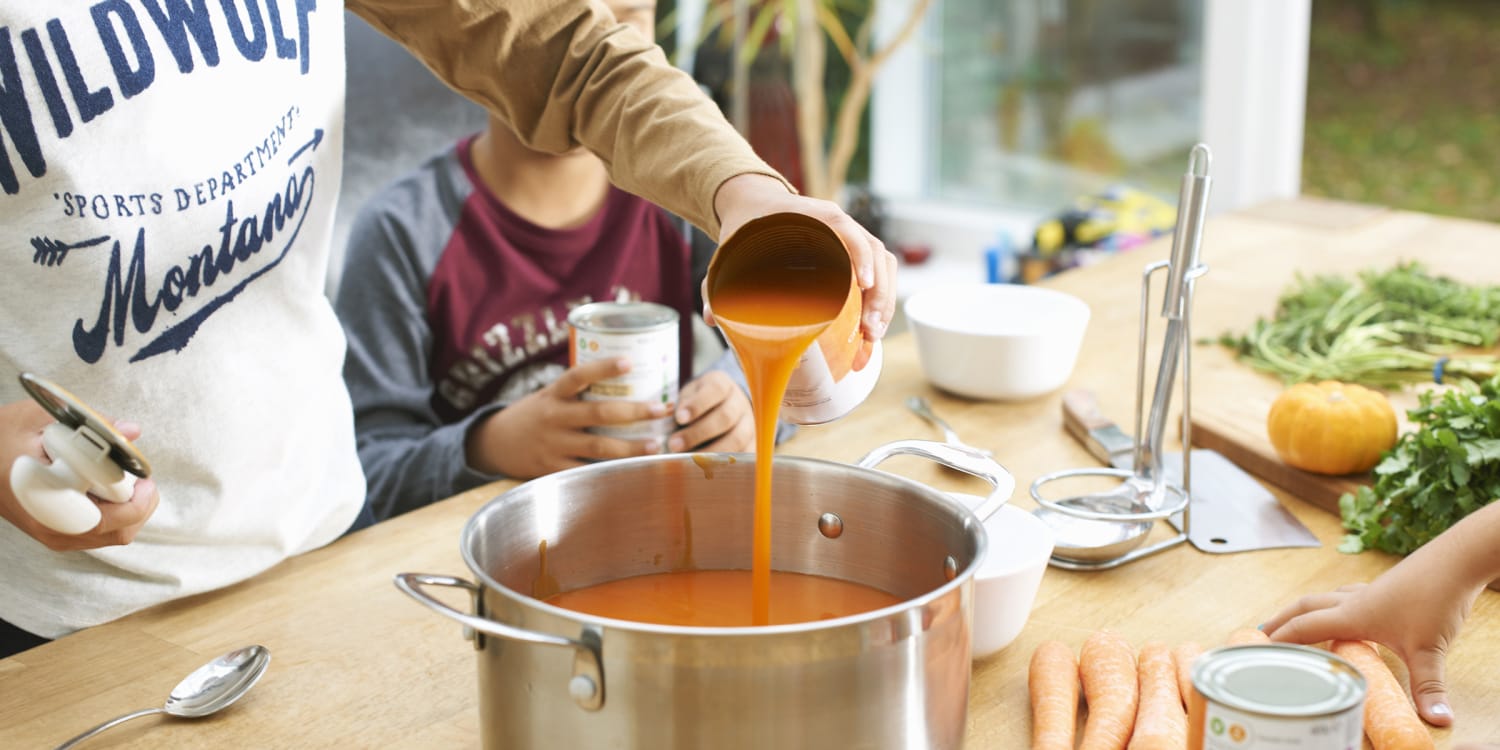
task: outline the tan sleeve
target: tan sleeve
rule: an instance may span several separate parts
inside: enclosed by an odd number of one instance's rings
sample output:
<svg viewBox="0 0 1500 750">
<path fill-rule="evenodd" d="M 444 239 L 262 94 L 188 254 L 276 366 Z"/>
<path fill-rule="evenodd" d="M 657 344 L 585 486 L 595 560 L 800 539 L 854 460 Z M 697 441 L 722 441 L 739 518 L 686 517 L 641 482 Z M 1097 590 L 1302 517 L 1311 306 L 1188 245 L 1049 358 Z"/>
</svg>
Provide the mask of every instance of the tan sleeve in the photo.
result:
<svg viewBox="0 0 1500 750">
<path fill-rule="evenodd" d="M 786 181 L 759 158 L 688 75 L 670 66 L 660 49 L 629 27 L 615 23 L 604 7 L 590 0 L 347 0 L 346 7 L 383 33 L 401 43 L 451 87 L 509 123 L 528 147 L 556 153 L 582 144 L 603 158 L 615 183 L 688 219 L 716 238 L 720 224 L 713 208 L 714 193 L 726 180 L 740 173 L 763 173 Z"/>
</svg>

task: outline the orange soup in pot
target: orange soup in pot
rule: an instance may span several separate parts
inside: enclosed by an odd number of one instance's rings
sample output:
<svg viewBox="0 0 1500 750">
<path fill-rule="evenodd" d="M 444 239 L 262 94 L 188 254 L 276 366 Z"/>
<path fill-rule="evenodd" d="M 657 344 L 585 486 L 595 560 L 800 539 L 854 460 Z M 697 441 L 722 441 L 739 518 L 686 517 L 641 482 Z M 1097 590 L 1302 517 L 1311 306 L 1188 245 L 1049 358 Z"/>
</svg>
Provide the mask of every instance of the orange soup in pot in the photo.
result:
<svg viewBox="0 0 1500 750">
<path fill-rule="evenodd" d="M 745 627 L 759 625 L 778 625 L 832 619 L 892 606 L 903 601 L 892 595 L 869 586 L 828 577 L 773 571 L 770 576 L 769 608 L 765 622 L 752 616 L 752 573 L 745 570 L 687 570 L 629 577 L 555 595 L 545 599 L 547 603 L 590 614 L 626 620 L 678 626 L 711 627 Z"/>
</svg>

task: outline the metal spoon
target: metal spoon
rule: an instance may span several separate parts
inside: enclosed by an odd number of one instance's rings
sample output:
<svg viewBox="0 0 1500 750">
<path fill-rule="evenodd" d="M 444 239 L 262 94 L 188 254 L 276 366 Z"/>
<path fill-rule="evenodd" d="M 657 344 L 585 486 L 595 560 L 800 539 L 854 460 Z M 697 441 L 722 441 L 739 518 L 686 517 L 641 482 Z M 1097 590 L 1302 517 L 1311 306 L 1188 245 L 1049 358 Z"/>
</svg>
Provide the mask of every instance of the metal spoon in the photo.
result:
<svg viewBox="0 0 1500 750">
<path fill-rule="evenodd" d="M 227 653 L 200 667 L 189 675 L 174 688 L 163 707 L 141 710 L 102 723 L 63 743 L 55 750 L 66 750 L 105 730 L 132 719 L 162 713 L 182 718 L 198 718 L 212 714 L 230 705 L 250 689 L 264 672 L 270 660 L 270 652 L 261 645 L 254 645 Z"/>
<path fill-rule="evenodd" d="M 951 444 L 970 448 L 980 452 L 989 457 L 993 457 L 993 452 L 988 449 L 979 448 L 968 444 L 961 440 L 955 431 L 942 419 L 936 415 L 927 399 L 921 396 L 910 396 L 906 401 L 906 406 L 916 414 L 926 419 L 940 429 L 944 434 L 945 441 Z"/>
</svg>

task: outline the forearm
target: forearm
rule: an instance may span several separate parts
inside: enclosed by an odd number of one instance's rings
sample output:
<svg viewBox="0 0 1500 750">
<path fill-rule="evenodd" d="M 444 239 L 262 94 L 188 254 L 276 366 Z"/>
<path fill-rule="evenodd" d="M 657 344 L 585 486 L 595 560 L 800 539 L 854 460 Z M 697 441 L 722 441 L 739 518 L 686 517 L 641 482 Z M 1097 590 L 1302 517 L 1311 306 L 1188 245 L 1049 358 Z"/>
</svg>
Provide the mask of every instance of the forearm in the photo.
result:
<svg viewBox="0 0 1500 750">
<path fill-rule="evenodd" d="M 671 67 L 658 47 L 627 27 L 616 23 L 598 3 L 551 0 L 348 0 L 347 7 L 382 32 L 403 44 L 450 86 L 506 121 L 529 147 L 557 153 L 581 144 L 604 159 L 617 186 L 671 209 L 717 238 L 720 228 L 713 202 L 721 184 L 745 172 L 776 175 L 748 146 L 686 74 Z"/>
<path fill-rule="evenodd" d="M 500 436 L 502 425 L 502 410 L 495 410 L 485 414 L 482 418 L 467 420 L 469 427 L 466 431 L 463 447 L 462 460 L 471 471 L 499 476 L 503 476 L 505 472 L 502 462 L 502 457 L 493 447 L 503 445 L 503 440 Z"/>
<path fill-rule="evenodd" d="M 1449 571 L 1466 587 L 1478 588 L 1500 579 L 1500 501 L 1496 501 L 1470 514 L 1432 541 L 1410 555 L 1429 567 Z"/>
</svg>

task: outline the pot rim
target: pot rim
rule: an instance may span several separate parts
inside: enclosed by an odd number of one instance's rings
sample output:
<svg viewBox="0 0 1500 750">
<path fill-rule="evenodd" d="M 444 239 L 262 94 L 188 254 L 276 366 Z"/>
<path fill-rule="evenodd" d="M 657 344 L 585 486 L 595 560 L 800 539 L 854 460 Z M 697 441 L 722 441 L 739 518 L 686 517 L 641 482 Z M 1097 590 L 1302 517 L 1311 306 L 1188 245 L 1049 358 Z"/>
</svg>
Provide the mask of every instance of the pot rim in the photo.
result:
<svg viewBox="0 0 1500 750">
<path fill-rule="evenodd" d="M 466 565 L 483 588 L 492 590 L 522 605 L 534 607 L 545 613 L 591 627 L 674 636 L 716 637 L 772 636 L 812 632 L 877 621 L 917 607 L 923 607 L 948 595 L 974 579 L 985 556 L 989 542 L 987 531 L 975 512 L 955 497 L 909 478 L 872 468 L 867 468 L 824 459 L 799 456 L 773 456 L 773 465 L 786 463 L 828 465 L 846 469 L 877 472 L 904 485 L 911 492 L 959 513 L 966 531 L 977 532 L 977 548 L 969 563 L 941 586 L 893 605 L 843 617 L 777 625 L 721 627 L 671 625 L 607 617 L 556 606 L 498 583 L 479 565 L 472 552 L 474 536 L 478 533 L 478 521 L 491 507 L 507 501 L 513 495 L 537 482 L 560 481 L 569 475 L 591 471 L 599 464 L 575 467 L 527 481 L 508 490 L 487 502 L 467 520 L 460 536 L 460 553 Z M 756 454 L 699 452 L 654 455 L 612 460 L 610 464 L 692 461 L 694 456 L 706 455 L 754 464 Z"/>
</svg>

